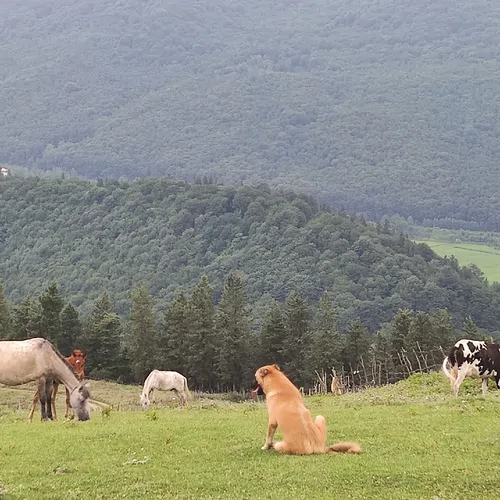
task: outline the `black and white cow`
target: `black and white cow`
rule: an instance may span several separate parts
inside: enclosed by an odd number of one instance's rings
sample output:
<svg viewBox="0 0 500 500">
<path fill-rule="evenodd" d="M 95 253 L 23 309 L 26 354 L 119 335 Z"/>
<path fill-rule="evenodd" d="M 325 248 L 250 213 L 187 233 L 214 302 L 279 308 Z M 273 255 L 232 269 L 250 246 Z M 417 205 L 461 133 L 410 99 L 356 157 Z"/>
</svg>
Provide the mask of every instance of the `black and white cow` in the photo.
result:
<svg viewBox="0 0 500 500">
<path fill-rule="evenodd" d="M 468 376 L 472 378 L 482 378 L 482 393 L 486 395 L 488 384 L 488 378 L 494 378 L 497 386 L 500 390 L 500 345 L 493 343 L 487 343 L 483 341 L 478 341 L 463 339 L 456 342 L 443 362 L 442 369 L 446 376 L 450 379 L 452 390 L 455 396 L 458 396 L 459 389 L 464 379 Z M 451 365 L 451 370 L 448 369 L 448 364 Z"/>
</svg>

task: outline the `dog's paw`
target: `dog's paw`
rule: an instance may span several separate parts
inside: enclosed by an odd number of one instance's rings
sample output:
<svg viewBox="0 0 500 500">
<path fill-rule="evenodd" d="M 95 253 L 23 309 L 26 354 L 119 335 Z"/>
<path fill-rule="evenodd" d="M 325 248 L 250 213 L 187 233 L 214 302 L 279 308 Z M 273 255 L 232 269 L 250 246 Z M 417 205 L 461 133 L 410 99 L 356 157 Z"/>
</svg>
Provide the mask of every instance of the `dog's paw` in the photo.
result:
<svg viewBox="0 0 500 500">
<path fill-rule="evenodd" d="M 269 450 L 273 448 L 273 444 L 271 442 L 270 444 L 266 443 L 265 445 L 261 447 L 261 450 Z"/>
</svg>

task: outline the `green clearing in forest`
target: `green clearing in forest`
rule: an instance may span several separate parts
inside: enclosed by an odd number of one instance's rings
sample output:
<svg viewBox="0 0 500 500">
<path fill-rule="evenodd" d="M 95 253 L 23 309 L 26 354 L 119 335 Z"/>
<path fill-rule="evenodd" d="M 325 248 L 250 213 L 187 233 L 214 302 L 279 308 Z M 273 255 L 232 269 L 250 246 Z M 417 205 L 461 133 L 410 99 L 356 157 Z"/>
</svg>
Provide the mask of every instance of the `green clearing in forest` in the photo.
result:
<svg viewBox="0 0 500 500">
<path fill-rule="evenodd" d="M 454 255 L 458 261 L 462 266 L 472 264 L 478 266 L 490 282 L 500 282 L 500 250 L 490 245 L 478 243 L 452 243 L 433 240 L 418 240 L 417 243 L 425 243 L 440 256 L 449 256 Z"/>
</svg>

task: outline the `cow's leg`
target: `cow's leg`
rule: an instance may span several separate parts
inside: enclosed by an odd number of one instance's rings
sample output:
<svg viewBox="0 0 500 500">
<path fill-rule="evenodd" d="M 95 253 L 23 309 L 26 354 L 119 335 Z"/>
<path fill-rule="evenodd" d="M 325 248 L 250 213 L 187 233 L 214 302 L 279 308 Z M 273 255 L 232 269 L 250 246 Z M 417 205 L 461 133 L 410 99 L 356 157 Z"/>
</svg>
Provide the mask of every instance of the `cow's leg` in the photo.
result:
<svg viewBox="0 0 500 500">
<path fill-rule="evenodd" d="M 39 398 L 39 394 L 37 390 L 33 397 L 32 406 L 28 417 L 28 421 L 31 422 L 32 422 L 33 417 L 37 404 L 38 406 Z"/>
<path fill-rule="evenodd" d="M 500 374 L 497 374 L 495 377 L 495 381 L 498 389 L 500 389 Z"/>
<path fill-rule="evenodd" d="M 465 365 L 462 365 L 462 367 L 458 369 L 457 377 L 454 384 L 453 389 L 453 390 L 455 397 L 458 397 L 459 390 L 461 385 L 466 377 L 467 373 Z"/>
<path fill-rule="evenodd" d="M 458 367 L 456 364 L 452 366 L 451 370 L 451 374 L 453 378 L 450 380 L 452 393 L 454 393 L 454 385 L 458 376 Z"/>
<path fill-rule="evenodd" d="M 487 379 L 486 377 L 482 379 L 482 394 L 483 396 L 486 395 L 488 388 L 488 377 Z"/>
</svg>

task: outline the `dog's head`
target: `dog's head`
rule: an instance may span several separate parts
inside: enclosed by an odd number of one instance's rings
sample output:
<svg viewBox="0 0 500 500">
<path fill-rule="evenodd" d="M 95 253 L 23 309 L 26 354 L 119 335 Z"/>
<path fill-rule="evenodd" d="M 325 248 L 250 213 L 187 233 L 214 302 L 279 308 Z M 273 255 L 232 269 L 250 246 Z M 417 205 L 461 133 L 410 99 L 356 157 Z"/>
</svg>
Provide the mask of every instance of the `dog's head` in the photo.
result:
<svg viewBox="0 0 500 500">
<path fill-rule="evenodd" d="M 256 371 L 255 376 L 258 385 L 256 389 L 251 393 L 255 394 L 259 394 L 259 390 L 266 394 L 267 390 L 266 387 L 269 387 L 269 382 L 273 374 L 280 372 L 280 368 L 275 364 L 271 365 L 267 365 L 260 368 Z"/>
<path fill-rule="evenodd" d="M 251 390 L 250 394 L 252 398 L 258 395 L 260 396 L 264 395 L 264 391 L 258 382 L 255 388 Z"/>
</svg>

